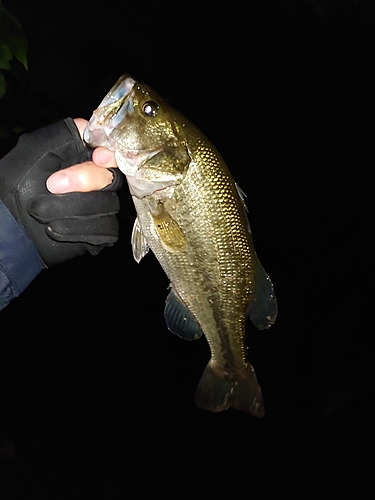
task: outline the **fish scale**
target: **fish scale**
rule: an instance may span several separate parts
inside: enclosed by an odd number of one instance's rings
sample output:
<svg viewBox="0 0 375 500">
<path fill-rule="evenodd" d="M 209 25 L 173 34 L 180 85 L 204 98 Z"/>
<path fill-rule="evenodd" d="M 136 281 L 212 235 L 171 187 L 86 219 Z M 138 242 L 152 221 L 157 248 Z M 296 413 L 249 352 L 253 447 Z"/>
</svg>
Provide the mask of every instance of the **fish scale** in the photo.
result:
<svg viewBox="0 0 375 500">
<path fill-rule="evenodd" d="M 210 347 L 211 356 L 196 391 L 196 404 L 203 409 L 217 412 L 232 407 L 262 418 L 264 412 L 262 394 L 254 369 L 246 355 L 245 330 L 247 313 L 256 328 L 265 329 L 275 322 L 277 311 L 277 304 L 272 283 L 257 257 L 253 244 L 242 191 L 238 187 L 219 152 L 200 130 L 173 108 L 150 88 L 125 75 L 119 80 L 94 113 L 85 132 L 85 140 L 92 146 L 106 146 L 115 151 L 119 167 L 126 176 L 137 214 L 132 237 L 133 254 L 138 263 L 151 248 L 170 281 L 171 287 L 165 306 L 165 316 L 169 330 L 185 339 L 194 340 L 204 334 Z"/>
<path fill-rule="evenodd" d="M 136 209 L 143 232 L 150 247 L 172 283 L 175 290 L 197 319 L 208 340 L 213 358 L 220 363 L 228 370 L 243 367 L 245 363 L 244 330 L 245 318 L 245 309 L 250 291 L 252 273 L 251 268 L 251 254 L 247 234 L 239 215 L 238 202 L 235 198 L 235 190 L 228 180 L 229 174 L 219 160 L 217 153 L 192 135 L 187 138 L 190 154 L 194 161 L 190 166 L 183 183 L 176 187 L 173 199 L 165 201 L 164 206 L 172 218 L 176 220 L 182 229 L 187 239 L 186 250 L 176 253 L 166 253 L 160 240 L 152 233 L 153 221 L 148 209 L 147 200 L 134 199 Z M 223 286 L 223 280 L 231 276 L 231 286 Z M 207 297 L 206 307 L 202 309 L 202 297 Z M 205 196 L 207 192 L 213 194 L 208 201 Z M 238 266 L 238 262 L 247 264 Z M 194 264 L 199 261 L 199 267 Z M 233 300 L 234 294 L 238 300 Z"/>
</svg>

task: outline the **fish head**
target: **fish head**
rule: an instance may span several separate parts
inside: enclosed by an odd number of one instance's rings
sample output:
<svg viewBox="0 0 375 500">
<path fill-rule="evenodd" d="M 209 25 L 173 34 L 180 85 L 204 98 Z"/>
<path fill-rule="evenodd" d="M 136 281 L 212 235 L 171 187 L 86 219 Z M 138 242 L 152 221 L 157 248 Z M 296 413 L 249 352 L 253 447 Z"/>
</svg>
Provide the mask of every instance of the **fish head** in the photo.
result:
<svg viewBox="0 0 375 500">
<path fill-rule="evenodd" d="M 108 93 L 99 106 L 93 113 L 84 133 L 84 139 L 91 147 L 104 146 L 115 152 L 116 160 L 121 171 L 127 176 L 139 177 L 139 170 L 151 158 L 161 152 L 168 146 L 177 145 L 179 139 L 178 135 L 177 126 L 173 117 L 173 110 L 165 100 L 151 88 L 138 82 L 129 75 L 123 75 Z M 151 176 L 165 177 L 166 173 L 154 168 Z M 154 178 L 148 178 L 147 182 L 152 182 Z"/>
</svg>

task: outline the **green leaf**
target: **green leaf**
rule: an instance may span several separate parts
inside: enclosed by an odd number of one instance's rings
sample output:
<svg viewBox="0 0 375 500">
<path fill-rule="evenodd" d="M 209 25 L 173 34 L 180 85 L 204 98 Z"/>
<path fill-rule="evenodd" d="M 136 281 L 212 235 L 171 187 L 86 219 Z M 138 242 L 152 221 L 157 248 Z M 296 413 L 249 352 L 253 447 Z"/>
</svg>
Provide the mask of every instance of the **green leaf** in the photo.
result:
<svg viewBox="0 0 375 500">
<path fill-rule="evenodd" d="M 2 74 L 1 69 L 0 71 L 0 98 L 5 94 L 6 86 L 5 80 L 3 75 Z"/>
<path fill-rule="evenodd" d="M 9 60 L 14 56 L 27 70 L 27 41 L 21 26 L 14 16 L 0 5 L 0 68 L 7 69 L 9 68 Z"/>
<path fill-rule="evenodd" d="M 0 40 L 0 69 L 10 69 L 10 65 L 9 62 L 12 57 L 11 49 Z"/>
</svg>

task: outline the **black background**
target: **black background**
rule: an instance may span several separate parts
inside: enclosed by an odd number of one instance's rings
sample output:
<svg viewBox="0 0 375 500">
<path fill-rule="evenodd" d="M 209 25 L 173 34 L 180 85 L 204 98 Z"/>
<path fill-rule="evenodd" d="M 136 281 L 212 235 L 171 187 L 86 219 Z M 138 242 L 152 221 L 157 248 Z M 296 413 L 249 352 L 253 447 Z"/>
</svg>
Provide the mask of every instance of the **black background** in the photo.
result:
<svg viewBox="0 0 375 500">
<path fill-rule="evenodd" d="M 373 456 L 374 386 L 372 265 L 374 132 L 374 4 L 365 0 L 229 2 L 21 1 L 2 1 L 24 27 L 29 45 L 29 70 L 23 86 L 11 81 L 0 111 L 9 124 L 30 130 L 67 116 L 87 118 L 119 76 L 125 72 L 150 85 L 199 126 L 221 151 L 239 185 L 246 192 L 255 247 L 274 283 L 279 303 L 279 319 L 267 333 L 248 326 L 249 357 L 255 366 L 265 395 L 266 417 L 260 421 L 232 409 L 216 415 L 199 410 L 194 403 L 194 391 L 210 355 L 205 339 L 190 344 L 172 335 L 165 326 L 163 312 L 168 282 L 155 258 L 149 253 L 138 266 L 132 258 L 130 238 L 135 213 L 126 187 L 122 192 L 121 241 L 95 258 L 84 257 L 43 272 L 22 295 L 1 313 L 1 435 L 3 442 L 0 491 L 1 499 L 124 499 L 160 497 L 166 499 L 263 497 L 273 495 L 302 499 L 372 498 L 371 460 Z"/>
</svg>

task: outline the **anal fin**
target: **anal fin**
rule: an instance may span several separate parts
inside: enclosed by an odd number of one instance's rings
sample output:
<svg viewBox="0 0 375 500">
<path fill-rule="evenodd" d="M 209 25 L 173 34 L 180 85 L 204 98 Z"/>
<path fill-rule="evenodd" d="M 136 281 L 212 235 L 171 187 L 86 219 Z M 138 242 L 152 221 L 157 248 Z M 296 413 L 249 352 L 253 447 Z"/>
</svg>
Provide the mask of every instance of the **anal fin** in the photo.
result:
<svg viewBox="0 0 375 500">
<path fill-rule="evenodd" d="M 192 341 L 197 339 L 202 336 L 202 331 L 196 319 L 183 302 L 182 302 L 173 289 L 172 289 L 167 297 L 164 314 L 168 328 L 173 333 L 186 340 Z"/>
</svg>

